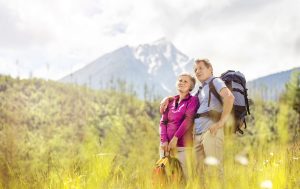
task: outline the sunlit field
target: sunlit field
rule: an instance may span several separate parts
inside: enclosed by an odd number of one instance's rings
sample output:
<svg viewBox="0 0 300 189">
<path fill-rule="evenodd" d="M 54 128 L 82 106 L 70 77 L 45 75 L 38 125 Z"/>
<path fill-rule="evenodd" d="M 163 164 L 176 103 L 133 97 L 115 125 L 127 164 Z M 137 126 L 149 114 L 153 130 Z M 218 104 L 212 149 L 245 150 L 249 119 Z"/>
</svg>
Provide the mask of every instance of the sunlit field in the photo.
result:
<svg viewBox="0 0 300 189">
<path fill-rule="evenodd" d="M 300 188 L 300 165 L 299 80 L 292 79 L 287 88 L 286 92 L 278 102 L 266 102 L 256 98 L 251 108 L 251 114 L 248 118 L 248 126 L 244 135 L 238 136 L 226 131 L 225 144 L 224 177 L 219 180 L 216 164 L 207 162 L 205 170 L 211 174 L 205 176 L 203 181 L 192 165 L 189 171 L 190 177 L 184 185 L 179 185 L 171 182 L 164 186 L 157 184 L 153 176 L 153 170 L 159 157 L 158 149 L 159 139 L 158 125 L 160 117 L 158 109 L 160 98 L 150 95 L 144 100 L 139 100 L 134 94 L 126 90 L 126 83 L 119 87 L 104 91 L 96 91 L 83 87 L 36 79 L 26 80 L 15 79 L 5 76 L 0 76 L 0 188 L 49 188 L 53 189 L 62 188 L 66 189 L 81 188 L 206 188 L 233 188 L 251 189 L 256 188 L 293 189 Z"/>
</svg>

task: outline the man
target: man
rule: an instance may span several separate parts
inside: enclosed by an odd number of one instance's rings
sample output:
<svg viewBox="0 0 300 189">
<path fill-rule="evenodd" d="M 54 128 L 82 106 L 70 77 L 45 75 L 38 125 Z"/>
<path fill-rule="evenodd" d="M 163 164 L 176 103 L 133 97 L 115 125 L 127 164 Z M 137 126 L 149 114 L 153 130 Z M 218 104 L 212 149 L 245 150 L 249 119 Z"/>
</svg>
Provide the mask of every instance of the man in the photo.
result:
<svg viewBox="0 0 300 189">
<path fill-rule="evenodd" d="M 208 157 L 216 158 L 218 163 L 220 172 L 219 176 L 223 176 L 223 170 L 222 166 L 223 160 L 224 138 L 224 130 L 223 128 L 230 115 L 233 105 L 234 97 L 230 90 L 226 86 L 224 82 L 219 78 L 213 78 L 213 68 L 209 60 L 205 59 L 196 59 L 194 66 L 194 71 L 197 78 L 201 83 L 202 85 L 196 94 L 198 96 L 200 104 L 196 114 L 194 124 L 195 124 L 194 133 L 194 151 L 195 149 L 197 167 L 200 172 L 201 176 L 203 175 L 203 163 L 205 158 Z M 217 98 L 213 94 L 209 94 L 210 89 L 209 84 L 211 81 L 216 90 L 220 95 L 222 99 L 223 104 L 220 103 Z M 164 100 L 161 105 L 160 111 L 163 112 L 166 107 L 168 100 Z"/>
</svg>

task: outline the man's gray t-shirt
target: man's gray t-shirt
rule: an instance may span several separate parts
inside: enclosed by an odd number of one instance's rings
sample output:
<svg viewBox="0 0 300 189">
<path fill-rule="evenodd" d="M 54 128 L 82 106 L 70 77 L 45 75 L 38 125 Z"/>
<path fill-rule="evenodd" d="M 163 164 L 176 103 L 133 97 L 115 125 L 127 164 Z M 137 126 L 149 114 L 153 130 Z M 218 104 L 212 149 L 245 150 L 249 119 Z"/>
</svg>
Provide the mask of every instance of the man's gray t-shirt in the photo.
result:
<svg viewBox="0 0 300 189">
<path fill-rule="evenodd" d="M 207 112 L 210 110 L 214 110 L 220 112 L 223 110 L 222 105 L 214 95 L 212 93 L 211 96 L 210 107 L 208 107 L 209 93 L 209 83 L 214 77 L 212 76 L 204 82 L 203 81 L 202 89 L 199 90 L 198 96 L 200 104 L 200 106 L 197 111 L 198 114 L 202 113 Z M 208 130 L 210 126 L 214 123 L 210 118 L 206 117 L 201 117 L 196 119 L 195 120 L 195 134 L 200 134 Z M 213 83 L 215 87 L 217 92 L 220 93 L 221 89 L 225 88 L 226 86 L 224 82 L 224 81 L 219 78 L 214 78 Z"/>
</svg>

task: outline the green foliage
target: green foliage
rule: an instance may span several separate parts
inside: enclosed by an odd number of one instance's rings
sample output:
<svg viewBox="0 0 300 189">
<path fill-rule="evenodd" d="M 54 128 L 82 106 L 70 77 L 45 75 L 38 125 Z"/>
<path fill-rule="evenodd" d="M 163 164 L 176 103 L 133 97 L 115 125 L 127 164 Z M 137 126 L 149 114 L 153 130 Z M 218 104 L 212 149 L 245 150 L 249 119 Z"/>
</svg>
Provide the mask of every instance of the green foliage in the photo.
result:
<svg viewBox="0 0 300 189">
<path fill-rule="evenodd" d="M 291 134 L 288 134 L 291 140 L 298 140 L 300 136 L 300 72 L 296 71 L 292 73 L 290 81 L 286 86 L 286 93 L 282 96 L 280 106 L 281 106 L 280 110 L 282 111 L 281 116 L 282 114 L 282 118 L 281 121 L 285 119 L 284 124 L 289 127 L 286 128 L 288 128 L 287 132 Z"/>
<path fill-rule="evenodd" d="M 91 169 L 98 168 L 101 175 L 111 176 L 110 163 L 117 162 L 122 165 L 127 158 L 134 158 L 138 157 L 136 162 L 132 162 L 132 167 L 138 162 L 138 158 L 145 158 L 149 160 L 155 157 L 146 154 L 156 154 L 156 144 L 159 139 L 157 127 L 158 115 L 154 115 L 152 110 L 159 105 L 152 102 L 143 102 L 132 96 L 111 91 L 94 91 L 84 87 L 63 84 L 36 79 L 30 80 L 16 80 L 7 76 L 0 76 L 0 145 L 0 182 L 4 188 L 24 188 L 24 186 L 31 186 L 35 188 L 52 187 L 50 188 L 65 187 L 66 178 L 70 184 L 86 182 L 90 180 L 98 184 L 106 180 L 104 176 L 96 179 L 94 175 L 88 178 L 82 174 L 86 175 Z M 114 154 L 114 158 L 96 155 L 105 153 Z M 101 161 L 106 162 L 101 166 L 95 163 Z M 143 140 L 148 137 L 155 139 L 151 141 Z M 106 166 L 106 171 L 102 172 L 102 168 Z"/>
<path fill-rule="evenodd" d="M 159 131 L 158 126 L 160 116 L 158 112 L 159 104 L 151 94 L 144 93 L 146 100 L 142 101 L 136 98 L 130 89 L 127 94 L 121 93 L 127 87 L 126 83 L 118 81 L 120 85 L 114 89 L 97 91 L 84 87 L 36 79 L 24 80 L 16 79 L 6 76 L 0 76 L 0 188 L 154 188 L 151 177 L 154 165 L 158 158 Z M 299 127 L 299 113 L 295 104 L 299 103 L 299 80 L 293 80 L 287 87 L 287 92 L 279 102 L 264 102 L 260 100 L 254 100 L 254 104 L 251 108 L 252 115 L 248 119 L 248 127 L 245 136 L 240 137 L 232 135 L 227 135 L 225 141 L 225 183 L 221 183 L 214 177 L 207 179 L 207 188 L 220 188 L 222 184 L 227 188 L 259 188 L 261 182 L 267 179 L 271 180 L 274 188 L 299 188 L 300 184 L 298 172 L 300 168 Z M 185 188 L 199 188 L 203 185 L 194 171 L 190 170 L 192 175 Z M 246 165 L 242 165 L 235 160 L 236 154 L 245 157 L 250 162 Z M 170 188 L 179 187 L 171 184 Z"/>
</svg>

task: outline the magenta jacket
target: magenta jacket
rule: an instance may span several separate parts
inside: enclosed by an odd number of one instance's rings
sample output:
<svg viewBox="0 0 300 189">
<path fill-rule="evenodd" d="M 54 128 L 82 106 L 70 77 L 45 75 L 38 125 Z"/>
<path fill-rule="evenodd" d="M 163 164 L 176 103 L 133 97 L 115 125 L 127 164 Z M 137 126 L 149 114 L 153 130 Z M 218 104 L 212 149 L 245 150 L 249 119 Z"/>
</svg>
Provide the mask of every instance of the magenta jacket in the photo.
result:
<svg viewBox="0 0 300 189">
<path fill-rule="evenodd" d="M 161 142 L 170 142 L 173 137 L 174 136 L 178 137 L 177 147 L 181 147 L 192 146 L 192 140 L 193 136 L 192 136 L 194 117 L 199 107 L 199 102 L 198 97 L 189 95 L 178 104 L 179 99 L 179 95 L 175 96 L 172 101 L 170 101 L 166 110 L 163 114 L 160 123 L 160 130 Z"/>
</svg>

